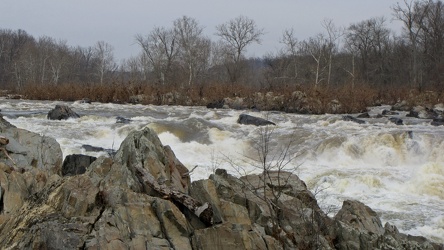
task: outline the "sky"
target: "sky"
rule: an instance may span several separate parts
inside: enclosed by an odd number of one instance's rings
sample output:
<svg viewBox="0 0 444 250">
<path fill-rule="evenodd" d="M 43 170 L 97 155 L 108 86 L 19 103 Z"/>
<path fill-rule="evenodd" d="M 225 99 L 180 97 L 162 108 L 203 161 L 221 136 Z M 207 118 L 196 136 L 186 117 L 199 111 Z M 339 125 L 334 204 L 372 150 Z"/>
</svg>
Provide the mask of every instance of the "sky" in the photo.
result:
<svg viewBox="0 0 444 250">
<path fill-rule="evenodd" d="M 147 35 L 156 27 L 172 27 L 173 21 L 185 15 L 196 19 L 204 28 L 205 35 L 216 42 L 216 26 L 242 15 L 254 20 L 259 28 L 263 28 L 264 34 L 260 45 L 252 45 L 247 48 L 247 56 L 261 57 L 269 53 L 277 52 L 283 46 L 279 43 L 283 30 L 293 28 L 299 41 L 326 31 L 321 24 L 324 19 L 331 19 L 336 26 L 343 27 L 371 18 L 384 16 L 390 29 L 399 34 L 402 24 L 398 21 L 392 21 L 392 8 L 399 0 L 251 0 L 157 0 L 54 0 L 0 0 L 0 29 L 21 29 L 36 38 L 43 36 L 48 36 L 58 40 L 65 40 L 69 45 L 86 47 L 95 45 L 99 41 L 104 41 L 114 47 L 114 54 L 117 61 L 139 55 L 141 49 L 135 42 L 136 34 Z"/>
</svg>

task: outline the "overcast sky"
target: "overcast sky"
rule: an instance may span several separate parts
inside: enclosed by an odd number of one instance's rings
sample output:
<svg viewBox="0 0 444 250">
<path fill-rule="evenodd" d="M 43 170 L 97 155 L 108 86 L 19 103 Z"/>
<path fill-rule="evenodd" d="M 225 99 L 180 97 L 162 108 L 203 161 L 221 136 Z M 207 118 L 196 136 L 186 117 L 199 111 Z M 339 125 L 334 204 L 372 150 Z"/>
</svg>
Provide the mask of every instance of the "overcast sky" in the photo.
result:
<svg viewBox="0 0 444 250">
<path fill-rule="evenodd" d="M 332 19 L 336 26 L 345 26 L 371 18 L 385 16 L 387 20 L 387 26 L 398 33 L 401 25 L 398 21 L 392 21 L 391 9 L 399 0 L 253 0 L 221 0 L 217 1 L 207 0 L 124 0 L 0 0 L 0 29 L 23 29 L 34 37 L 47 36 L 60 40 L 65 40 L 72 46 L 92 46 L 98 41 L 102 40 L 114 46 L 114 53 L 117 60 L 135 56 L 140 52 L 140 48 L 133 42 L 136 34 L 146 35 L 155 27 L 171 27 L 174 20 L 184 15 L 195 18 L 204 28 L 204 33 L 213 40 L 218 40 L 214 35 L 216 25 L 224 23 L 240 15 L 246 16 L 254 20 L 259 27 L 264 29 L 265 34 L 262 38 L 262 45 L 256 45 L 247 48 L 249 56 L 262 56 L 268 52 L 276 52 L 280 47 L 279 40 L 284 29 L 294 28 L 297 39 L 302 40 L 321 32 L 325 32 L 321 25 L 323 19 Z"/>
</svg>

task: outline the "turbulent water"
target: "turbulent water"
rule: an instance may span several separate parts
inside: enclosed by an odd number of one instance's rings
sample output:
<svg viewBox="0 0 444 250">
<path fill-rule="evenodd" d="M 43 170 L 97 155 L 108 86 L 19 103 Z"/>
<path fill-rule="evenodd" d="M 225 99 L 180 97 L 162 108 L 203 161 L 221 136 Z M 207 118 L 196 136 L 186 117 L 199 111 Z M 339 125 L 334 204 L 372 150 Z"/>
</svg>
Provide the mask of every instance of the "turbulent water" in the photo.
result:
<svg viewBox="0 0 444 250">
<path fill-rule="evenodd" d="M 89 145 L 117 151 L 120 144 L 130 131 L 148 126 L 157 132 L 163 144 L 171 146 L 179 160 L 191 169 L 197 166 L 192 173 L 192 180 L 207 178 L 217 168 L 227 168 L 234 176 L 259 170 L 257 145 L 261 149 L 269 149 L 267 155 L 270 166 L 284 165 L 285 169 L 298 174 L 315 194 L 322 208 L 333 216 L 345 199 L 355 199 L 363 202 L 378 212 L 384 223 L 388 221 L 402 232 L 414 235 L 421 235 L 440 243 L 444 242 L 444 127 L 432 127 L 429 120 L 404 119 L 404 125 L 398 126 L 390 122 L 387 118 L 367 119 L 365 124 L 342 121 L 342 115 L 302 115 L 273 112 L 255 112 L 231 110 L 210 110 L 204 107 L 124 105 L 95 103 L 89 104 L 0 99 L 0 109 L 6 120 L 16 126 L 54 138 L 60 143 L 64 156 L 76 153 L 98 156 L 108 154 L 104 152 L 87 152 L 81 145 Z M 246 113 L 273 121 L 278 125 L 264 135 L 270 136 L 270 142 L 262 144 L 260 138 L 265 129 L 249 125 L 240 125 L 236 122 L 240 113 Z M 46 114 L 57 104 L 67 104 L 82 117 L 63 121 L 46 120 Z M 118 115 L 132 120 L 129 124 L 115 123 Z M 380 113 L 385 107 L 377 107 L 370 112 Z"/>
</svg>

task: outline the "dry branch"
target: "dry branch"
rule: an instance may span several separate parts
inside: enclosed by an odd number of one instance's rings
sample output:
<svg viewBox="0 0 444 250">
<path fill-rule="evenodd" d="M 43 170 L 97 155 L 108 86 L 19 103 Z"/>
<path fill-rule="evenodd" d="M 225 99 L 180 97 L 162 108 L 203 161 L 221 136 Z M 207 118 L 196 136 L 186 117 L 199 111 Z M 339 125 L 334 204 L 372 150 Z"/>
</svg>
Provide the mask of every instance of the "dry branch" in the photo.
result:
<svg viewBox="0 0 444 250">
<path fill-rule="evenodd" d="M 211 204 L 207 203 L 207 202 L 203 204 L 199 201 L 186 194 L 172 189 L 164 184 L 159 184 L 151 174 L 145 169 L 140 167 L 136 167 L 137 174 L 140 179 L 147 185 L 164 196 L 170 198 L 176 202 L 181 204 L 188 209 L 194 213 L 205 225 L 209 226 L 213 225 L 213 212 Z"/>
</svg>

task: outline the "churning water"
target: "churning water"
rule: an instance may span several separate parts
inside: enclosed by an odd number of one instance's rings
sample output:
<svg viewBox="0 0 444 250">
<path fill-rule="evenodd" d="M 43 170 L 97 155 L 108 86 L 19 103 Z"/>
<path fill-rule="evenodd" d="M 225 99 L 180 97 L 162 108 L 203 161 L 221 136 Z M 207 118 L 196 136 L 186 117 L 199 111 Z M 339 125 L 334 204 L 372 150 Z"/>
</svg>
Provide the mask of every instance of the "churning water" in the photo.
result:
<svg viewBox="0 0 444 250">
<path fill-rule="evenodd" d="M 276 123 L 271 135 L 269 158 L 277 163 L 287 163 L 281 160 L 282 153 L 288 148 L 288 163 L 285 168 L 299 175 L 316 195 L 321 207 L 332 215 L 340 208 L 344 199 L 355 199 L 361 201 L 378 212 L 384 223 L 388 221 L 405 233 L 424 236 L 440 243 L 444 243 L 444 127 L 432 127 L 429 120 L 404 119 L 406 125 L 396 126 L 386 118 L 366 119 L 366 125 L 343 121 L 341 115 L 301 115 L 276 112 L 255 112 L 231 110 L 210 110 L 204 107 L 125 105 L 94 103 L 90 104 L 0 99 L 0 109 L 6 120 L 16 126 L 54 138 L 60 143 L 64 156 L 77 153 L 95 156 L 106 155 L 106 152 L 88 152 L 81 146 L 86 145 L 117 150 L 120 144 L 130 131 L 148 126 L 157 132 L 163 144 L 171 146 L 179 160 L 189 168 L 197 167 L 192 173 L 192 180 L 207 178 L 217 168 L 225 168 L 235 175 L 261 170 L 254 167 L 257 154 L 255 147 L 264 128 L 237 124 L 237 118 L 242 112 L 265 118 Z M 57 104 L 67 104 L 82 117 L 63 121 L 46 120 L 46 114 Z M 128 124 L 116 123 L 116 116 L 132 119 Z M 386 107 L 379 107 L 370 112 L 379 112 Z"/>
</svg>

